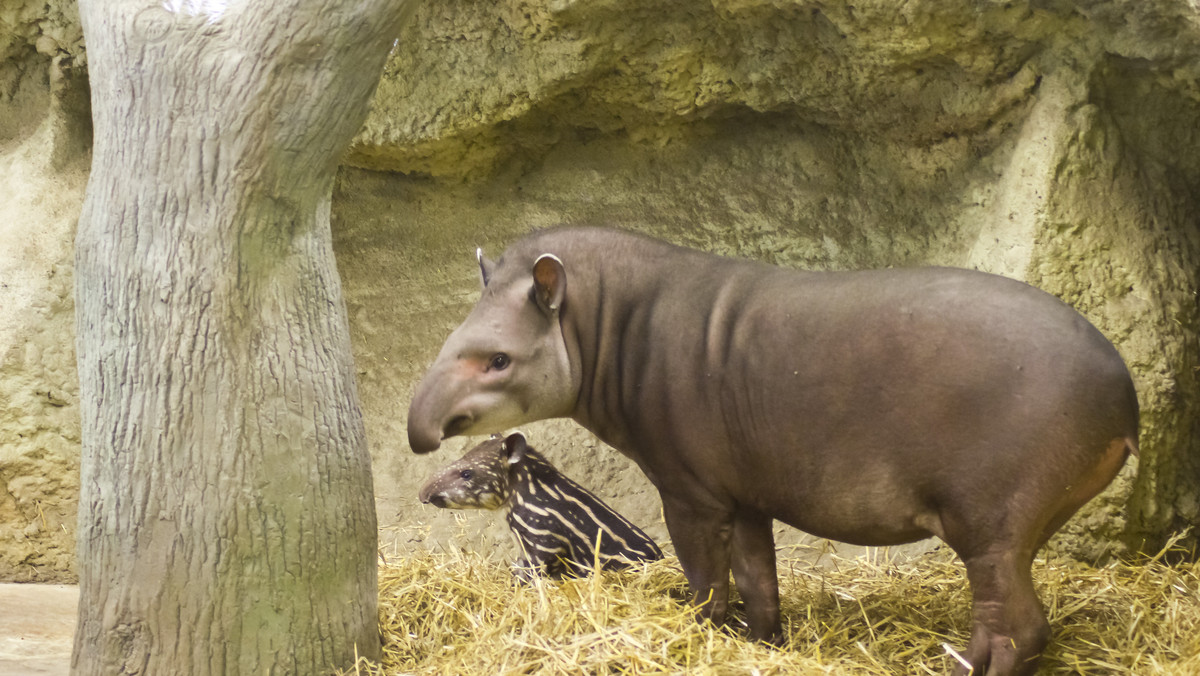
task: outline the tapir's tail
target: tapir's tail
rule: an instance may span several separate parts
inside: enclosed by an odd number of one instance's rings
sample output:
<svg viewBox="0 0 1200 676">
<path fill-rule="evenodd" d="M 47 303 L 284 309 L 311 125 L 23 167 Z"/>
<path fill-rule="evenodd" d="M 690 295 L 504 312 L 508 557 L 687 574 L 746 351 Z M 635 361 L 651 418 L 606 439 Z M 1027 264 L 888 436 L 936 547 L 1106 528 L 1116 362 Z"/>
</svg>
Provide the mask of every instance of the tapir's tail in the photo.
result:
<svg viewBox="0 0 1200 676">
<path fill-rule="evenodd" d="M 1125 440 L 1125 444 L 1127 455 L 1140 456 L 1138 439 L 1135 437 L 1127 437 Z"/>
<path fill-rule="evenodd" d="M 1126 368 L 1126 379 L 1125 396 L 1127 400 L 1127 409 L 1131 414 L 1131 419 L 1128 424 L 1125 442 L 1127 455 L 1140 456 L 1139 443 L 1140 417 L 1140 406 L 1136 390 L 1131 376 Z"/>
</svg>

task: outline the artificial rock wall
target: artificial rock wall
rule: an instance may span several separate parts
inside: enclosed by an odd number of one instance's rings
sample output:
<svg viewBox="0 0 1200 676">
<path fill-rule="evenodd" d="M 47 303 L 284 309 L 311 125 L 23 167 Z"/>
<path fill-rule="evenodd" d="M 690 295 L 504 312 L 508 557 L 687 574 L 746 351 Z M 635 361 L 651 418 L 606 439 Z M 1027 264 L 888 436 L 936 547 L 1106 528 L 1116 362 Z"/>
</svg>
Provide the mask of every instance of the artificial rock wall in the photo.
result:
<svg viewBox="0 0 1200 676">
<path fill-rule="evenodd" d="M 713 251 L 815 269 L 933 264 L 975 267 L 1027 280 L 1075 304 L 1115 342 L 1134 372 L 1143 409 L 1142 453 L 1107 493 L 1069 524 L 1054 546 L 1088 558 L 1146 542 L 1152 547 L 1200 514 L 1200 305 L 1200 6 L 1189 0 L 1113 0 L 1106 2 L 829 2 L 737 0 L 451 0 L 422 4 L 396 44 L 366 126 L 349 152 L 334 195 L 334 238 L 346 294 L 376 482 L 383 551 L 389 557 L 416 547 L 468 544 L 504 552 L 507 538 L 494 515 L 459 517 L 417 504 L 415 491 L 425 476 L 469 445 L 455 440 L 431 457 L 412 456 L 404 436 L 408 399 L 423 370 L 477 297 L 476 245 L 495 255 L 524 231 L 565 222 L 612 224 Z M 19 76 L 0 79 L 3 109 L 27 121 L 0 127 L 0 187 L 26 186 L 31 197 L 13 218 L 55 223 L 37 240 L 55 262 L 37 267 L 29 256 L 11 258 L 0 295 L 44 300 L 3 316 L 0 334 L 0 578 L 69 578 L 77 422 L 71 369 L 69 218 L 49 219 L 36 201 L 77 204 L 84 184 L 69 162 L 84 135 L 67 85 L 86 59 L 63 22 L 47 16 L 18 31 L 0 1 L 0 58 L 22 64 Z M 568 422 L 550 422 L 525 428 L 534 446 L 663 541 L 657 496 L 632 464 Z M 59 160 L 38 157 L 38 133 L 57 140 Z M 0 231 L 0 249 L 29 231 Z"/>
<path fill-rule="evenodd" d="M 79 448 L 78 392 L 73 333 L 72 240 L 87 178 L 90 129 L 87 82 L 83 61 L 82 32 L 73 2 L 30 3 L 23 0 L 0 0 L 0 581 L 61 581 L 73 579 Z"/>
</svg>

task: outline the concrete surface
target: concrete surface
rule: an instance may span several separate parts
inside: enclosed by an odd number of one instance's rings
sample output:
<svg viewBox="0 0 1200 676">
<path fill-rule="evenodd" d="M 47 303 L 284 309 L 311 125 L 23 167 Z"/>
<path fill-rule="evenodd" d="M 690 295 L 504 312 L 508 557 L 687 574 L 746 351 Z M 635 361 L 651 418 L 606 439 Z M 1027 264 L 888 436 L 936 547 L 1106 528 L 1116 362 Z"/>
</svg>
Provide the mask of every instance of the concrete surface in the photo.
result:
<svg viewBox="0 0 1200 676">
<path fill-rule="evenodd" d="M 0 584 L 0 676 L 60 676 L 69 674 L 72 644 L 79 594 L 78 587 L 65 585 Z"/>
</svg>

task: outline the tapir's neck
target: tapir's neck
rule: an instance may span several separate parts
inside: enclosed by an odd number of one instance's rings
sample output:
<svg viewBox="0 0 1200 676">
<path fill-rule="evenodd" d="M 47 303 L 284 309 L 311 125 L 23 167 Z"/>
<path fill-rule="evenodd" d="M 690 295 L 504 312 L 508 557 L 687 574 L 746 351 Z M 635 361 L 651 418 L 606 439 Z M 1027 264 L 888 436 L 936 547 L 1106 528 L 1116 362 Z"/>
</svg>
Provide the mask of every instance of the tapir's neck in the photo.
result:
<svg viewBox="0 0 1200 676">
<path fill-rule="evenodd" d="M 605 298 L 606 303 L 588 302 L 589 312 L 572 312 L 563 318 L 563 329 L 569 355 L 573 365 L 577 365 L 580 375 L 580 390 L 572 416 L 579 423 L 611 445 L 621 448 L 626 446 L 630 436 L 625 419 L 621 414 L 624 370 L 641 359 L 642 355 L 630 346 L 622 350 L 625 327 L 620 322 L 622 314 L 611 298 Z M 573 304 L 573 309 L 582 304 Z"/>
<path fill-rule="evenodd" d="M 663 439 L 662 420 L 670 405 L 671 391 L 705 386 L 697 375 L 713 362 L 719 365 L 743 304 L 747 278 L 761 277 L 768 266 L 716 256 L 619 231 L 591 229 L 551 230 L 524 240 L 513 256 L 529 266 L 541 253 L 553 253 L 563 261 L 568 285 L 560 319 L 572 374 L 580 386 L 570 416 L 610 445 L 640 461 L 652 454 Z"/>
<path fill-rule="evenodd" d="M 578 371 L 581 388 L 571 417 L 615 448 L 628 451 L 638 434 L 629 427 L 639 419 L 637 412 L 628 409 L 637 398 L 630 395 L 642 385 L 642 375 L 659 350 L 670 349 L 655 333 L 653 322 L 654 306 L 663 299 L 662 288 L 688 269 L 715 259 L 696 252 L 638 237 L 607 231 L 585 232 L 583 237 L 577 234 L 559 244 L 568 271 L 568 292 L 562 318 L 562 327 L 572 368 Z"/>
<path fill-rule="evenodd" d="M 508 479 L 504 488 L 504 508 L 510 510 L 517 504 L 528 499 L 532 495 L 537 494 L 539 483 L 543 486 L 558 483 L 559 473 L 555 467 L 538 452 L 530 447 L 522 459 L 508 467 Z"/>
</svg>

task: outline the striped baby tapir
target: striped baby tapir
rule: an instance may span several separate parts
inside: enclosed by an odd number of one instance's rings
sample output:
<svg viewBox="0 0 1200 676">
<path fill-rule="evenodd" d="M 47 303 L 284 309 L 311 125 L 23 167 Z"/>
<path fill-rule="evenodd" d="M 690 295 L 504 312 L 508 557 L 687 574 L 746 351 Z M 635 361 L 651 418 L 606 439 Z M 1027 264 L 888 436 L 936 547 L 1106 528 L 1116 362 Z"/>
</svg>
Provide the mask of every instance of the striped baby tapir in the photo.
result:
<svg viewBox="0 0 1200 676">
<path fill-rule="evenodd" d="M 514 570 L 519 577 L 530 579 L 539 572 L 555 579 L 589 574 L 598 562 L 603 569 L 621 569 L 635 562 L 662 559 L 662 552 L 652 539 L 593 494 L 560 472 L 528 443 L 520 432 L 503 437 L 495 436 L 470 450 L 463 457 L 434 474 L 421 489 L 419 496 L 423 503 L 450 509 L 505 509 L 507 522 L 523 555 Z"/>
</svg>

